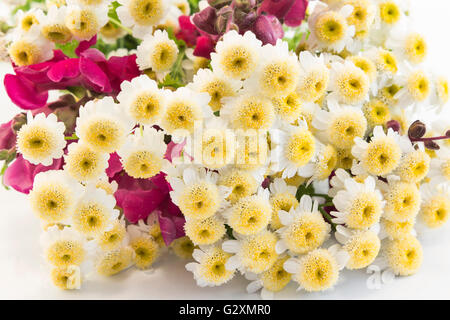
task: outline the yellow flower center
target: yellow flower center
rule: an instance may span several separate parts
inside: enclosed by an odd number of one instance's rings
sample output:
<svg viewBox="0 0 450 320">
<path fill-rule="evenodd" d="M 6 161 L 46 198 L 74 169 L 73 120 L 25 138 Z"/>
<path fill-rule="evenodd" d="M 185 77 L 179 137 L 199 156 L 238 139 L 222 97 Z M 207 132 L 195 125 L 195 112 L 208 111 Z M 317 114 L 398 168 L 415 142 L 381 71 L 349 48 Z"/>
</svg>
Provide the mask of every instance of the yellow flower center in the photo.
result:
<svg viewBox="0 0 450 320">
<path fill-rule="evenodd" d="M 419 241 L 414 237 L 410 235 L 406 235 L 402 238 L 396 239 L 389 242 L 386 246 L 386 257 L 390 266 L 396 274 L 403 276 L 411 275 L 417 272 L 421 265 L 423 258 L 423 252 L 422 247 Z"/>
<path fill-rule="evenodd" d="M 328 11 L 320 16 L 317 20 L 315 26 L 314 31 L 319 41 L 323 42 L 327 44 L 333 44 L 341 40 L 345 37 L 347 30 L 348 26 L 346 21 L 341 15 L 336 12 L 332 11 Z"/>
<path fill-rule="evenodd" d="M 272 210 L 269 204 L 257 197 L 247 197 L 239 200 L 232 208 L 228 222 L 231 227 L 240 234 L 247 235 L 255 234 L 265 228 L 268 224 L 271 218 Z"/>
<path fill-rule="evenodd" d="M 50 41 L 60 44 L 62 44 L 66 43 L 71 40 L 72 36 L 72 35 L 70 31 L 65 25 L 59 24 L 50 24 L 42 27 L 41 32 L 45 38 L 49 40 Z"/>
<path fill-rule="evenodd" d="M 296 209 L 299 203 L 295 196 L 288 192 L 272 194 L 270 200 L 272 207 L 272 217 L 270 223 L 272 229 L 277 230 L 283 226 L 279 218 L 279 211 L 282 210 L 288 212 L 293 208 Z"/>
<path fill-rule="evenodd" d="M 374 127 L 380 125 L 385 125 L 387 121 L 391 119 L 390 111 L 389 110 L 389 106 L 381 100 L 375 98 L 370 101 L 363 106 L 363 112 L 365 116 L 370 127 Z"/>
<path fill-rule="evenodd" d="M 109 220 L 109 216 L 108 209 L 104 207 L 99 203 L 91 202 L 84 203 L 82 202 L 76 207 L 74 215 L 72 217 L 74 228 L 83 234 L 91 237 L 99 235 L 105 230 L 108 225 Z"/>
<path fill-rule="evenodd" d="M 141 236 L 131 240 L 130 245 L 133 250 L 135 254 L 133 259 L 136 266 L 140 269 L 146 269 L 150 267 L 155 261 L 159 254 L 159 245 L 155 240 L 150 237 Z"/>
<path fill-rule="evenodd" d="M 231 254 L 225 252 L 219 248 L 214 248 L 211 253 L 210 251 L 206 258 L 201 261 L 199 271 L 200 276 L 207 282 L 211 284 L 218 285 L 225 283 L 233 277 L 234 273 L 233 271 L 226 270 L 225 265 L 227 261 L 231 256 Z"/>
<path fill-rule="evenodd" d="M 385 219 L 382 219 L 381 221 L 384 228 L 386 232 L 390 237 L 395 239 L 404 237 L 406 235 L 410 234 L 414 227 L 415 221 L 414 219 L 412 220 L 400 222 L 393 222 L 389 220 Z"/>
<path fill-rule="evenodd" d="M 19 66 L 25 66 L 41 62 L 42 57 L 42 53 L 39 48 L 39 47 L 32 43 L 27 42 L 23 40 L 19 40 L 14 42 L 13 42 L 9 49 L 9 54 L 14 63 Z"/>
<path fill-rule="evenodd" d="M 251 272 L 256 273 L 260 273 L 265 271 L 272 267 L 277 260 L 278 259 L 278 255 L 275 250 L 277 239 L 276 235 L 270 232 L 266 231 L 259 234 L 251 236 L 246 238 L 242 241 L 241 246 L 240 255 L 242 260 L 242 264 Z"/>
<path fill-rule="evenodd" d="M 354 236 L 345 244 L 344 249 L 346 251 L 349 253 L 350 258 L 347 264 L 347 268 L 352 269 L 361 269 L 366 267 L 372 263 L 378 255 L 381 245 L 380 240 L 377 235 L 373 232 L 369 231 L 365 231 L 358 233 Z"/>
<path fill-rule="evenodd" d="M 205 84 L 200 90 L 200 92 L 205 92 L 209 94 L 211 98 L 209 105 L 210 105 L 211 109 L 215 112 L 220 110 L 222 106 L 222 99 L 225 97 L 230 97 L 235 95 L 233 88 L 225 81 L 218 79 L 217 79 Z"/>
<path fill-rule="evenodd" d="M 121 145 L 123 141 L 125 133 L 123 129 L 116 121 L 112 121 L 107 119 L 100 119 L 96 120 L 93 120 L 86 125 L 84 132 L 84 137 L 80 137 L 86 141 L 94 150 L 108 153 L 113 152 L 118 149 Z"/>
<path fill-rule="evenodd" d="M 356 229 L 363 229 L 368 228 L 378 222 L 381 216 L 382 212 L 381 202 L 377 196 L 374 192 L 360 192 L 353 201 L 348 211 L 347 221 L 347 225 L 351 228 Z"/>
<path fill-rule="evenodd" d="M 414 63 L 418 64 L 424 61 L 426 57 L 428 49 L 427 44 L 425 40 L 421 35 L 416 33 L 412 33 L 407 37 L 405 45 L 405 50 L 408 60 Z"/>
<path fill-rule="evenodd" d="M 272 105 L 269 100 L 260 97 L 255 96 L 242 100 L 236 108 L 235 113 L 232 117 L 235 129 L 253 129 L 257 130 L 262 129 L 267 129 L 271 126 L 274 119 L 274 110 Z"/>
<path fill-rule="evenodd" d="M 187 235 L 192 241 L 195 245 L 208 245 L 212 244 L 216 242 L 222 238 L 226 231 L 224 223 L 218 219 L 213 216 L 203 220 L 191 219 L 187 220 L 184 227 Z"/>
<path fill-rule="evenodd" d="M 339 267 L 334 257 L 325 249 L 316 249 L 301 259 L 301 271 L 293 277 L 305 290 L 310 292 L 317 291 L 322 291 L 330 288 L 337 282 L 339 274 Z"/>
<path fill-rule="evenodd" d="M 75 151 L 69 153 L 65 160 L 66 161 L 65 170 L 74 178 L 79 181 L 86 181 L 100 176 L 104 169 L 101 165 L 102 154 L 98 152 L 92 151 L 89 147 L 85 146 L 79 146 Z"/>
<path fill-rule="evenodd" d="M 179 129 L 186 130 L 191 133 L 193 132 L 194 128 L 194 122 L 202 119 L 201 110 L 196 106 L 191 105 L 187 102 L 178 101 L 168 105 L 165 115 L 163 117 L 163 126 L 167 131 L 172 132 Z"/>
<path fill-rule="evenodd" d="M 130 14 L 135 21 L 139 25 L 145 26 L 149 26 L 157 24 L 163 17 L 164 13 L 164 9 L 163 0 L 131 0 L 129 3 L 129 10 Z"/>
<path fill-rule="evenodd" d="M 64 290 L 77 289 L 77 284 L 81 281 L 79 269 L 78 267 L 73 265 L 68 267 L 56 267 L 52 269 L 51 274 L 51 278 L 54 285 L 59 288 Z"/>
<path fill-rule="evenodd" d="M 275 113 L 279 115 L 283 119 L 291 123 L 298 119 L 301 115 L 302 101 L 297 93 L 294 92 L 289 94 L 283 98 L 276 98 L 272 100 L 274 107 Z"/>
<path fill-rule="evenodd" d="M 80 265 L 83 261 L 85 257 L 86 253 L 84 248 L 82 244 L 76 241 L 66 240 L 61 240 L 55 242 L 48 247 L 46 255 L 49 262 L 53 265 L 57 267 L 67 267 L 71 265 Z"/>
<path fill-rule="evenodd" d="M 296 70 L 295 66 L 284 61 L 280 61 L 278 62 L 274 62 L 267 65 L 263 67 L 262 75 L 260 80 L 261 88 L 265 94 L 271 97 L 281 97 L 286 95 L 295 90 L 297 85 L 298 74 Z"/>
<path fill-rule="evenodd" d="M 31 205 L 33 209 L 38 215 L 42 219 L 48 222 L 60 221 L 67 217 L 70 213 L 68 211 L 73 202 L 73 198 L 71 190 L 70 190 L 64 186 L 51 185 L 47 185 L 31 192 Z"/>
<path fill-rule="evenodd" d="M 429 96 L 431 87 L 430 81 L 423 71 L 417 71 L 410 76 L 407 82 L 407 87 L 408 91 L 414 100 L 420 102 L 425 100 Z"/>
<path fill-rule="evenodd" d="M 304 128 L 300 129 L 289 137 L 286 144 L 285 155 L 287 159 L 293 163 L 298 167 L 301 167 L 305 165 L 310 161 L 314 154 L 315 150 L 315 142 L 314 137 L 310 131 Z"/>
<path fill-rule="evenodd" d="M 366 150 L 362 160 L 366 168 L 371 174 L 376 175 L 385 175 L 396 169 L 399 164 L 401 156 L 401 150 L 397 143 L 393 140 L 387 137 L 377 139 L 369 143 L 367 150 Z"/>
<path fill-rule="evenodd" d="M 161 42 L 156 45 L 154 49 L 151 53 L 150 59 L 152 63 L 152 69 L 155 71 L 166 71 L 171 69 L 177 58 L 177 47 L 171 42 Z"/>
<path fill-rule="evenodd" d="M 82 39 L 89 39 L 96 35 L 100 29 L 99 22 L 94 12 L 87 9 L 82 10 L 75 10 L 70 12 L 66 17 L 66 26 L 75 37 Z"/>
<path fill-rule="evenodd" d="M 409 153 L 403 157 L 399 166 L 396 172 L 402 180 L 408 182 L 417 183 L 423 180 L 427 174 L 429 170 L 430 166 L 430 158 L 426 152 L 417 150 Z"/>
<path fill-rule="evenodd" d="M 437 195 L 430 200 L 423 204 L 421 210 L 421 218 L 429 228 L 438 228 L 444 225 L 448 220 L 450 216 L 450 200 L 446 197 L 441 195 Z"/>
<path fill-rule="evenodd" d="M 243 46 L 237 46 L 227 49 L 221 56 L 220 63 L 222 67 L 225 74 L 231 78 L 240 80 L 248 77 L 254 69 L 256 62 L 252 52 L 248 49 Z"/>
<path fill-rule="evenodd" d="M 194 184 L 186 186 L 181 195 L 180 200 L 180 208 L 182 212 L 186 217 L 196 219 L 205 219 L 211 216 L 219 209 L 220 201 L 218 189 L 216 185 L 206 181 L 201 181 Z"/>
<path fill-rule="evenodd" d="M 286 256 L 279 258 L 270 269 L 260 274 L 260 278 L 262 282 L 265 289 L 274 292 L 278 292 L 282 290 L 290 282 L 292 275 L 284 270 L 283 266 L 285 261 L 290 257 L 286 255 Z"/>
<path fill-rule="evenodd" d="M 391 1 L 384 1 L 386 2 L 382 2 L 379 6 L 380 13 L 380 17 L 383 22 L 387 24 L 392 25 L 398 22 L 400 18 L 401 14 L 400 8 L 399 8 L 395 2 Z"/>
<path fill-rule="evenodd" d="M 38 25 L 39 23 L 38 19 L 37 18 L 34 14 L 26 14 L 22 19 L 21 24 L 21 28 L 25 31 L 29 31 L 32 26 L 34 25 Z"/>
<path fill-rule="evenodd" d="M 108 231 L 103 232 L 97 239 L 97 242 L 102 249 L 106 251 L 112 250 L 117 248 L 123 241 L 126 235 L 126 228 L 122 224 L 117 221 L 116 221 L 112 229 Z"/>
<path fill-rule="evenodd" d="M 123 159 L 123 165 L 126 172 L 132 177 L 136 178 L 147 179 L 152 177 L 159 173 L 162 167 L 162 160 L 160 156 L 156 155 L 152 152 L 147 150 L 139 150 L 132 153 L 125 159 Z"/>
<path fill-rule="evenodd" d="M 320 98 L 325 92 L 328 86 L 329 78 L 329 73 L 325 70 L 319 69 L 315 69 L 300 77 L 298 85 L 298 91 L 299 97 L 305 101 L 309 102 L 313 102 Z"/>
<path fill-rule="evenodd" d="M 191 240 L 186 236 L 174 240 L 171 244 L 171 247 L 173 251 L 177 256 L 182 258 L 185 259 L 191 259 L 195 246 Z"/>
<path fill-rule="evenodd" d="M 142 124 L 152 124 L 162 115 L 163 107 L 159 96 L 151 93 L 144 92 L 137 97 L 129 107 L 130 114 L 136 121 Z"/>
<path fill-rule="evenodd" d="M 360 68 L 356 69 L 352 68 L 337 75 L 336 80 L 337 91 L 339 95 L 343 102 L 349 104 L 353 104 L 359 102 L 365 98 L 369 89 L 369 83 L 368 78 L 365 74 Z"/>
<path fill-rule="evenodd" d="M 364 115 L 359 112 L 355 112 L 352 110 L 342 112 L 334 118 L 327 129 L 327 135 L 329 138 L 331 143 L 335 146 L 342 149 L 346 149 L 352 147 L 354 143 L 354 139 L 357 137 L 363 137 L 366 131 L 367 127 L 367 121 L 364 116 Z"/>
<path fill-rule="evenodd" d="M 122 247 L 118 249 L 104 253 L 103 255 L 97 263 L 96 268 L 97 272 L 101 275 L 106 276 L 111 276 L 116 274 L 127 268 L 131 263 L 133 259 L 133 250 L 129 247 Z"/>
<path fill-rule="evenodd" d="M 439 99 L 442 104 L 444 104 L 448 102 L 449 98 L 449 86 L 448 81 L 446 78 L 440 77 L 437 81 L 436 85 Z"/>
<path fill-rule="evenodd" d="M 258 187 L 258 184 L 251 174 L 245 171 L 241 170 L 233 170 L 226 174 L 221 175 L 220 178 L 219 184 L 228 187 L 232 190 L 228 198 L 227 199 L 233 204 L 237 202 L 241 198 L 249 196 L 255 193 Z"/>
<path fill-rule="evenodd" d="M 282 237 L 289 249 L 296 254 L 304 254 L 321 246 L 328 236 L 329 231 L 329 227 L 320 214 L 316 213 L 312 214 L 305 214 L 288 226 L 286 230 L 282 233 Z"/>
</svg>

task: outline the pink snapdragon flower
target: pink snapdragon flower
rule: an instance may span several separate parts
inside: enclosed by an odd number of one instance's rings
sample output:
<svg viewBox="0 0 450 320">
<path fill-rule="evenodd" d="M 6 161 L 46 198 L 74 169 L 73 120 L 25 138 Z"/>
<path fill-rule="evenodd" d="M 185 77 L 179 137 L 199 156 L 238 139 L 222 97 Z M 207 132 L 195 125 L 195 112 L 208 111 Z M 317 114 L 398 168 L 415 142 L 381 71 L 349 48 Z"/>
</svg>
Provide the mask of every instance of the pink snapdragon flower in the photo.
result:
<svg viewBox="0 0 450 320">
<path fill-rule="evenodd" d="M 258 11 L 260 13 L 266 13 L 272 15 L 276 17 L 282 22 L 288 26 L 295 27 L 300 25 L 304 19 L 308 4 L 308 0 L 264 0 L 260 7 Z"/>
<path fill-rule="evenodd" d="M 59 50 L 54 50 L 54 56 L 51 60 L 38 64 L 20 67 L 14 66 L 15 74 L 6 74 L 4 81 L 4 85 L 9 96 L 14 103 L 23 109 L 28 110 L 33 110 L 42 107 L 46 104 L 49 90 L 59 90 L 66 89 L 70 87 L 81 87 L 99 93 L 111 95 L 116 95 L 120 90 L 120 85 L 123 81 L 132 79 L 140 74 L 136 61 L 136 55 L 120 57 L 112 57 L 107 60 L 102 52 L 94 48 L 90 47 L 96 43 L 96 36 L 92 40 L 81 42 L 75 52 L 79 58 L 70 58 Z"/>
</svg>

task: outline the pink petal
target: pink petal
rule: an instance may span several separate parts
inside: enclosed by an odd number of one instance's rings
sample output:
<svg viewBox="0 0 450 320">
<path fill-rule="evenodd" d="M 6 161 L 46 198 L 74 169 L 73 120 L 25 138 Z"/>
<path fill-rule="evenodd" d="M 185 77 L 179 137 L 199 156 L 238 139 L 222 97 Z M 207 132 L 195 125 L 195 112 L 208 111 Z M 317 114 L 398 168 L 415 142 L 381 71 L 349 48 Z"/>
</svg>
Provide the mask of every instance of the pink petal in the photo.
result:
<svg viewBox="0 0 450 320">
<path fill-rule="evenodd" d="M 59 82 L 63 79 L 70 78 L 75 78 L 80 75 L 79 64 L 79 59 L 68 59 L 54 64 L 50 69 L 47 74 L 50 80 L 55 82 Z"/>
<path fill-rule="evenodd" d="M 122 166 L 120 159 L 120 158 L 116 152 L 110 154 L 110 157 L 108 161 L 108 168 L 106 169 L 106 173 L 109 178 L 111 178 L 113 177 L 123 169 Z"/>
<path fill-rule="evenodd" d="M 31 110 L 39 108 L 45 106 L 48 98 L 48 92 L 39 92 L 33 83 L 25 78 L 10 74 L 6 74 L 4 80 L 4 85 L 8 95 L 12 101 L 14 103 L 24 110 Z"/>
</svg>

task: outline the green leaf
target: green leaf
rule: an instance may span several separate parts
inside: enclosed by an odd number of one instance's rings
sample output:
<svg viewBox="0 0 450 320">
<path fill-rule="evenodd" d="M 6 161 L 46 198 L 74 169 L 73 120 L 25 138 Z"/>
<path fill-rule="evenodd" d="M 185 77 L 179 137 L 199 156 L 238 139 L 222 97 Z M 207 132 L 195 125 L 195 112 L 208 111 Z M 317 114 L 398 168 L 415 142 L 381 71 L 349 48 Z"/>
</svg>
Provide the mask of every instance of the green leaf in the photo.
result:
<svg viewBox="0 0 450 320">
<path fill-rule="evenodd" d="M 191 12 L 191 14 L 198 11 L 199 9 L 199 4 L 200 0 L 188 0 L 190 6 Z"/>
<path fill-rule="evenodd" d="M 315 191 L 313 186 L 314 185 L 310 184 L 308 186 L 305 184 L 303 184 L 298 187 L 296 195 L 297 200 L 301 201 L 300 200 L 303 195 L 310 195 L 314 194 Z"/>
<path fill-rule="evenodd" d="M 166 87 L 172 87 L 176 89 L 180 87 L 184 86 L 184 84 L 182 81 L 182 80 L 174 78 L 171 74 L 168 74 L 164 79 L 163 81 L 159 83 L 159 87 L 161 88 Z"/>
<path fill-rule="evenodd" d="M 72 40 L 72 41 L 65 44 L 56 44 L 56 48 L 61 50 L 64 54 L 71 58 L 76 58 L 77 56 L 75 52 L 76 48 L 78 47 L 79 43 L 77 40 Z"/>
</svg>

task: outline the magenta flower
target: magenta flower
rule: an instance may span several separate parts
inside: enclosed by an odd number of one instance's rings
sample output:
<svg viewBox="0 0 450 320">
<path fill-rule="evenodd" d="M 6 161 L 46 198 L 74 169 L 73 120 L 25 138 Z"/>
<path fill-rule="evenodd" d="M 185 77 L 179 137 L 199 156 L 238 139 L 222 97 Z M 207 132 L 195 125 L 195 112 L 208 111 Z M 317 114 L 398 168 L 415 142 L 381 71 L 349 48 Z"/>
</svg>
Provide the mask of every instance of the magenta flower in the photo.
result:
<svg viewBox="0 0 450 320">
<path fill-rule="evenodd" d="M 264 1 L 258 11 L 259 13 L 263 12 L 275 16 L 282 22 L 288 26 L 293 27 L 299 26 L 302 22 L 304 20 L 306 11 L 308 4 L 308 0 L 264 0 Z"/>
<path fill-rule="evenodd" d="M 65 55 L 59 50 L 55 50 L 53 59 L 43 63 L 27 66 L 14 68 L 15 75 L 9 74 L 5 75 L 4 84 L 7 92 L 12 101 L 21 108 L 27 110 L 33 110 L 42 107 L 46 104 L 48 97 L 48 91 L 66 89 L 69 87 L 81 87 L 99 93 L 115 95 L 120 91 L 120 85 L 123 81 L 132 79 L 140 74 L 136 61 L 136 56 L 132 55 L 123 57 L 112 57 L 107 60 L 99 50 L 89 47 L 95 43 L 96 39 L 95 37 L 89 41 L 85 41 L 81 42 L 75 51 L 79 58 L 70 58 Z"/>
<path fill-rule="evenodd" d="M 38 173 L 47 171 L 52 170 L 58 170 L 62 169 L 63 163 L 63 158 L 55 159 L 51 166 L 35 165 L 30 163 L 21 156 L 23 155 L 18 155 L 16 159 L 6 170 L 3 177 L 5 185 L 13 188 L 17 191 L 23 193 L 28 194 L 33 187 L 34 178 Z"/>
<path fill-rule="evenodd" d="M 13 119 L 8 122 L 1 125 L 0 128 L 0 150 L 9 150 L 16 146 L 16 135 L 13 129 L 14 119 Z"/>
<path fill-rule="evenodd" d="M 257 17 L 250 30 L 255 34 L 257 38 L 265 44 L 270 44 L 275 45 L 278 39 L 284 38 L 284 31 L 282 25 L 279 20 L 275 16 L 271 15 L 261 15 Z"/>
</svg>

